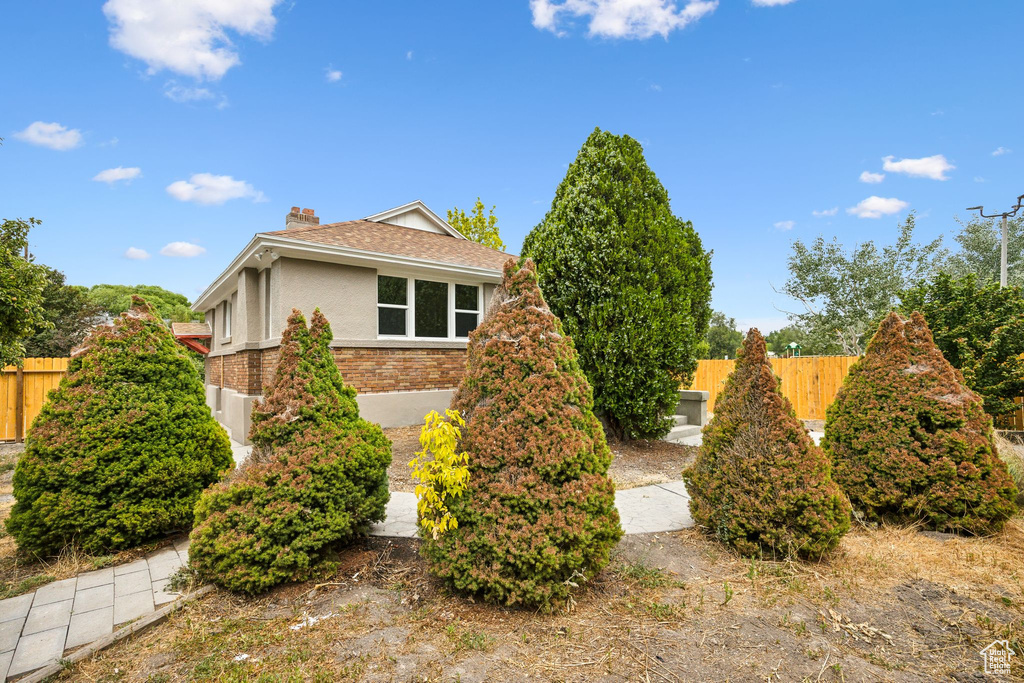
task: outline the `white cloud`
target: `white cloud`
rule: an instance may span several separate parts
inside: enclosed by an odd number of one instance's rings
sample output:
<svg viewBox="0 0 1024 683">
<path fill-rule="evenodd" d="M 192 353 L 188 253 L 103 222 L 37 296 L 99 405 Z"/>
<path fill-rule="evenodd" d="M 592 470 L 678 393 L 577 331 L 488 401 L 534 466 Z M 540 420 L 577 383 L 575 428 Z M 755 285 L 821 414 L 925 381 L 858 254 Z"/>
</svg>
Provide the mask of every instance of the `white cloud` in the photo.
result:
<svg viewBox="0 0 1024 683">
<path fill-rule="evenodd" d="M 883 170 L 895 173 L 903 173 L 913 177 L 923 177 L 938 180 L 947 180 L 946 172 L 955 169 L 954 165 L 950 164 L 942 154 L 916 159 L 902 159 L 896 162 L 894 156 L 883 157 Z"/>
<path fill-rule="evenodd" d="M 411 50 L 406 52 L 406 59 L 411 61 L 412 60 L 414 56 L 414 52 Z"/>
<path fill-rule="evenodd" d="M 751 0 L 754 6 L 767 7 L 780 6 L 790 4 L 797 0 Z"/>
<path fill-rule="evenodd" d="M 1013 150 L 1000 146 L 992 152 L 992 156 L 1000 156 L 1011 153 Z"/>
<path fill-rule="evenodd" d="M 773 225 L 776 229 L 784 231 L 788 231 L 793 229 L 796 225 L 795 221 L 791 220 L 787 220 L 783 221 L 775 222 Z"/>
<path fill-rule="evenodd" d="M 203 247 L 192 243 L 181 241 L 170 243 L 161 248 L 160 253 L 165 256 L 183 258 L 192 258 L 205 253 L 206 249 Z"/>
<path fill-rule="evenodd" d="M 972 180 L 976 183 L 982 183 L 987 182 L 987 179 L 981 176 L 975 176 Z"/>
<path fill-rule="evenodd" d="M 129 247 L 123 254 L 124 257 L 133 260 L 144 260 L 150 258 L 150 254 L 144 249 L 133 247 Z"/>
<path fill-rule="evenodd" d="M 673 30 L 680 29 L 714 11 L 718 5 L 718 0 L 686 0 L 682 10 L 671 0 L 530 0 L 534 27 L 543 30 L 549 30 L 560 36 L 566 34 L 559 24 L 561 16 L 589 18 L 588 35 L 613 38 L 647 39 L 657 34 L 666 38 Z"/>
<path fill-rule="evenodd" d="M 145 62 L 152 74 L 164 69 L 201 79 L 217 80 L 240 62 L 238 51 L 226 32 L 231 29 L 240 35 L 267 40 L 272 36 L 276 21 L 272 11 L 279 0 L 130 0 L 108 0 L 102 8 L 110 24 L 110 45 L 116 49 Z"/>
<path fill-rule="evenodd" d="M 864 183 L 873 184 L 881 183 L 885 177 L 885 173 L 876 173 L 867 171 L 863 171 L 859 177 L 860 182 Z"/>
<path fill-rule="evenodd" d="M 328 82 L 336 82 L 341 80 L 343 73 L 339 70 L 333 69 L 329 66 L 325 71 L 325 77 Z"/>
<path fill-rule="evenodd" d="M 257 190 L 247 182 L 235 179 L 227 175 L 215 175 L 207 173 L 200 173 L 191 175 L 188 181 L 182 180 L 177 181 L 166 187 L 166 191 L 175 198 L 181 201 L 190 201 L 206 205 L 221 204 L 232 199 L 249 198 L 256 202 L 266 201 L 263 193 Z"/>
<path fill-rule="evenodd" d="M 838 206 L 830 209 L 822 210 L 813 210 L 812 215 L 816 217 L 829 217 L 837 215 L 839 208 Z"/>
<path fill-rule="evenodd" d="M 876 196 L 872 196 L 863 200 L 853 207 L 848 208 L 846 212 L 851 215 L 855 215 L 861 218 L 879 218 L 884 215 L 889 215 L 897 213 L 910 205 L 906 202 L 895 198 L 885 198 Z"/>
<path fill-rule="evenodd" d="M 112 185 L 119 181 L 124 181 L 129 182 L 134 179 L 141 176 L 141 169 L 138 167 L 130 167 L 126 168 L 119 166 L 119 167 L 103 170 L 92 178 L 93 181 L 104 182 Z"/>
<path fill-rule="evenodd" d="M 79 146 L 82 141 L 81 131 L 77 129 L 70 129 L 56 122 L 47 123 L 37 120 L 21 131 L 14 133 L 14 137 L 28 143 L 60 151 L 66 151 Z"/>
<path fill-rule="evenodd" d="M 649 89 L 656 92 L 661 92 L 663 89 L 661 85 L 656 83 L 652 83 L 651 85 L 650 83 Z"/>
<path fill-rule="evenodd" d="M 172 80 L 167 82 L 164 87 L 164 95 L 173 101 L 180 103 L 194 102 L 212 99 L 215 97 L 214 93 L 207 88 L 181 85 Z"/>
</svg>

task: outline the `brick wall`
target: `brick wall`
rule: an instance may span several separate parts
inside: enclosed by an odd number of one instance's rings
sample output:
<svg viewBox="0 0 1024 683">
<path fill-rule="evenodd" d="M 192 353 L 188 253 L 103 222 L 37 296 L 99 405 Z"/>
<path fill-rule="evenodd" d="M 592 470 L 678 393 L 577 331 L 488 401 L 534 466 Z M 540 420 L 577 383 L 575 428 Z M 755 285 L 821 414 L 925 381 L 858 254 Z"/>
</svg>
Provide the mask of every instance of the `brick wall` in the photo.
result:
<svg viewBox="0 0 1024 683">
<path fill-rule="evenodd" d="M 462 349 L 334 348 L 332 352 L 345 382 L 361 393 L 453 389 L 457 387 L 464 371 L 466 352 Z M 206 380 L 208 384 L 251 395 L 261 393 L 263 385 L 272 380 L 279 355 L 279 348 L 259 350 L 247 350 L 206 359 Z"/>
</svg>

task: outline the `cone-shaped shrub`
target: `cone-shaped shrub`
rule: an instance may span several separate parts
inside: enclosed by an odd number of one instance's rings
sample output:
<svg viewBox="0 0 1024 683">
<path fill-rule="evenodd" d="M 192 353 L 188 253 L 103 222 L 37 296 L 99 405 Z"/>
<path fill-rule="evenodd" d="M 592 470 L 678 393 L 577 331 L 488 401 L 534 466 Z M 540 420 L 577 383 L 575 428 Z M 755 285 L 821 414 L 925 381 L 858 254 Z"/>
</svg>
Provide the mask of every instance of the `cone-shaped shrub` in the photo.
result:
<svg viewBox="0 0 1024 683">
<path fill-rule="evenodd" d="M 133 306 L 110 325 L 94 330 L 70 361 L 67 374 L 34 421 L 14 476 L 15 504 L 6 525 L 21 549 L 40 554 L 54 554 L 70 544 L 91 552 L 124 549 L 192 525 L 194 505 L 201 491 L 232 465 L 229 437 L 213 418 L 205 402 L 204 387 L 185 351 L 142 299 L 133 296 Z"/>
<path fill-rule="evenodd" d="M 750 330 L 739 352 L 735 366 L 717 400 L 713 418 L 703 431 L 703 442 L 694 465 L 684 472 L 694 520 L 725 544 L 733 545 L 741 554 L 770 557 L 818 557 L 835 546 L 850 527 L 850 505 L 830 474 L 830 463 L 825 453 L 814 445 L 784 394 L 768 360 L 764 337 L 755 329 Z"/>
<path fill-rule="evenodd" d="M 299 579 L 319 562 L 332 544 L 347 541 L 367 529 L 370 523 L 384 519 L 388 493 L 387 468 L 391 461 L 391 445 L 378 426 L 360 418 L 353 388 L 345 386 L 330 351 L 331 329 L 318 308 L 308 330 L 302 313 L 293 310 L 282 338 L 280 357 L 273 384 L 265 389 L 266 399 L 254 407 L 250 437 L 255 446 L 253 459 L 232 480 L 210 488 L 196 504 L 196 526 L 191 535 L 190 562 L 202 577 L 234 591 L 256 594 L 285 581 Z"/>
<path fill-rule="evenodd" d="M 908 320 L 892 313 L 882 322 L 860 361 L 853 365 L 827 415 L 823 445 L 832 457 L 835 480 L 844 488 L 854 507 L 872 521 L 887 519 L 898 521 L 923 520 L 934 528 L 984 533 L 999 529 L 1014 512 L 1015 487 L 995 449 L 991 419 L 985 414 L 981 397 L 966 387 L 961 374 L 942 356 L 923 317 L 915 311 Z"/>
<path fill-rule="evenodd" d="M 533 263 L 527 259 L 520 268 L 512 259 L 505 264 L 503 284 L 496 293 L 486 320 L 470 335 L 466 373 L 452 401 L 452 408 L 461 412 L 466 421 L 460 448 L 468 452 L 470 473 L 467 490 L 447 505 L 459 525 L 435 539 L 424 537 L 423 551 L 433 572 L 460 590 L 503 604 L 534 606 L 547 610 L 566 599 L 574 587 L 582 585 L 608 563 L 610 551 L 622 536 L 614 501 L 614 486 L 606 474 L 612 458 L 601 427 L 592 410 L 592 393 L 578 363 L 573 344 L 541 296 Z"/>
</svg>

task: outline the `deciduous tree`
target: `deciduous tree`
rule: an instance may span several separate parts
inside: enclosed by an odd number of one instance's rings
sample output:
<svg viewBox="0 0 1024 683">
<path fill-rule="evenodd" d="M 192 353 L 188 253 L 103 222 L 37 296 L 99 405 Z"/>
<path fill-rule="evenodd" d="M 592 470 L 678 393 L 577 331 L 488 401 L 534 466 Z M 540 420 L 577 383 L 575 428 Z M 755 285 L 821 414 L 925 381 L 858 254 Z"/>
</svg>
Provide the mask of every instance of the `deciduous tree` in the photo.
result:
<svg viewBox="0 0 1024 683">
<path fill-rule="evenodd" d="M 447 222 L 464 236 L 473 241 L 498 250 L 504 250 L 505 246 L 499 235 L 499 229 L 494 211 L 496 207 L 492 206 L 489 213 L 485 214 L 485 206 L 478 196 L 472 212 L 468 215 L 457 207 L 447 211 Z"/>
<path fill-rule="evenodd" d="M 34 218 L 30 218 L 26 221 L 18 219 L 0 221 L 0 368 L 10 364 L 20 362 L 24 355 L 24 340 L 38 328 L 48 326 L 43 306 L 44 292 L 47 281 L 45 267 L 35 263 L 31 255 L 27 254 L 29 230 L 41 223 Z"/>
</svg>

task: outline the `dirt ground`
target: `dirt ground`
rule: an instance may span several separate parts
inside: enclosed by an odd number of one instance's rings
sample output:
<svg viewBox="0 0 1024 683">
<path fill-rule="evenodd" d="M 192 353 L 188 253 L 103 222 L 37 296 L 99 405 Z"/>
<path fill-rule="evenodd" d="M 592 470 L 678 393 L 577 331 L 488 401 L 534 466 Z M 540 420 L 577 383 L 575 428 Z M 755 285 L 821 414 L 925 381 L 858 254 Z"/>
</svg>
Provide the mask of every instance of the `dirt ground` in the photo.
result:
<svg viewBox="0 0 1024 683">
<path fill-rule="evenodd" d="M 609 473 L 618 489 L 625 489 L 681 479 L 681 471 L 693 462 L 697 452 L 697 448 L 660 441 L 635 440 L 628 442 L 608 442 L 614 457 Z M 392 442 L 392 465 L 388 468 L 391 491 L 414 491 L 416 482 L 410 475 L 411 471 L 407 464 L 420 448 L 419 442 L 420 426 L 383 429 L 383 431 Z"/>
<path fill-rule="evenodd" d="M 609 567 L 581 592 L 572 611 L 548 615 L 481 604 L 449 593 L 427 573 L 414 540 L 368 539 L 341 553 L 336 570 L 316 581 L 282 587 L 257 600 L 245 600 L 218 590 L 151 629 L 65 671 L 63 680 L 86 681 L 298 680 L 423 681 L 884 681 L 985 680 L 979 651 L 996 639 L 1008 638 L 1017 653 L 1024 644 L 1024 591 L 1021 580 L 1024 563 L 1024 520 L 1017 518 L 994 538 L 963 538 L 908 528 L 854 529 L 832 557 L 819 563 L 764 562 L 739 558 L 695 531 L 624 537 Z"/>
</svg>

